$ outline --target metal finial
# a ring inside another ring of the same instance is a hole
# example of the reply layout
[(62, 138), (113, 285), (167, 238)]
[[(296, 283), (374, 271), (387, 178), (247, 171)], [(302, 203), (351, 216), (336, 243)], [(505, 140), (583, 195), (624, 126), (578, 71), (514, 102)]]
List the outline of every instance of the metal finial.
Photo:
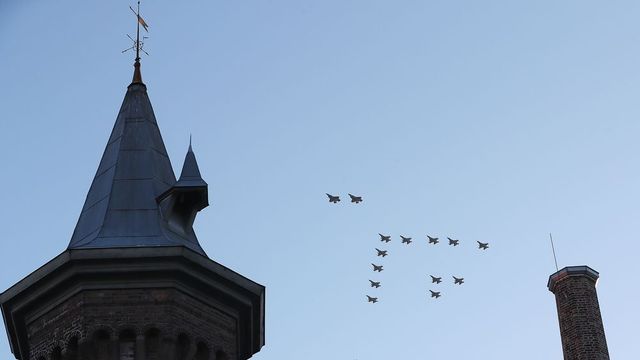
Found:
[(190, 133), (189, 149), (189, 151), (192, 151), (192, 134)]
[(122, 51), (123, 53), (135, 49), (136, 55), (134, 65), (135, 69), (134, 72), (133, 83), (142, 83), (142, 80), (140, 70), (140, 53), (141, 51), (148, 56), (149, 55), (143, 48), (144, 44), (144, 40), (148, 38), (147, 36), (143, 36), (141, 41), (140, 36), (140, 26), (142, 26), (147, 33), (148, 31), (148, 26), (144, 19), (140, 15), (140, 0), (137, 3), (137, 11), (130, 6), (130, 10), (136, 15), (137, 22), (136, 37), (135, 41), (130, 35), (127, 34), (127, 37), (133, 42), (133, 46)]

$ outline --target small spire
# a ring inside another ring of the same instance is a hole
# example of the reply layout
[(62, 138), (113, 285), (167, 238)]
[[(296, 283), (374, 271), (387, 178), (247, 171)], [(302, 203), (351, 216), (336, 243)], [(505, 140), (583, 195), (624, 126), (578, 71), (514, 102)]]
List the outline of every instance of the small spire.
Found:
[(190, 186), (199, 185), (197, 186), (207, 185), (201, 177), (201, 176), (195, 155), (192, 148), (192, 138), (190, 134), (190, 141), (188, 151), (185, 157), (181, 174), (177, 184), (189, 184)]

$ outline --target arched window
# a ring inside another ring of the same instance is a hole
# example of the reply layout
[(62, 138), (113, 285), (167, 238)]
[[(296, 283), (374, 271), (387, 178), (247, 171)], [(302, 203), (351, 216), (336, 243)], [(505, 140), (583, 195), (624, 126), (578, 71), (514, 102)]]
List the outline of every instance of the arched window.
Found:
[(112, 354), (111, 339), (109, 332), (103, 329), (102, 329), (95, 332), (92, 339), (94, 344), (93, 348), (94, 356), (93, 358), (96, 360), (112, 360), (113, 358)]
[(160, 330), (153, 328), (148, 330), (145, 334), (145, 350), (146, 360), (160, 360)]
[(186, 359), (189, 355), (190, 345), (190, 341), (189, 337), (185, 334), (180, 334), (177, 339), (176, 350), (176, 359)]
[(125, 330), (120, 333), (119, 340), (119, 355), (118, 360), (135, 360), (135, 356), (136, 338), (134, 331), (130, 330)]
[(62, 360), (62, 352), (60, 347), (56, 347), (52, 350), (51, 355), (51, 360)]
[(216, 355), (215, 360), (228, 360), (228, 357), (224, 351), (220, 350), (219, 349), (216, 353)]
[(194, 357), (194, 360), (209, 360), (209, 350), (206, 344), (200, 341), (197, 345), (196, 353)]
[(66, 360), (78, 360), (78, 339), (75, 335), (74, 337), (70, 338), (67, 345), (66, 356)]

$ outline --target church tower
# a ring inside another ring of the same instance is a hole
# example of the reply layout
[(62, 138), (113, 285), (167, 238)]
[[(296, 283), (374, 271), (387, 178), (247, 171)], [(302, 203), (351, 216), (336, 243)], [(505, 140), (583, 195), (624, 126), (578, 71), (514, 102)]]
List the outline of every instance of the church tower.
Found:
[(0, 305), (6, 326), (12, 351), (17, 360), (222, 360), (248, 359), (264, 345), (264, 321), (265, 287), (211, 260), (200, 245), (192, 226), (197, 213), (208, 205), (208, 185), (201, 177), (195, 155), (190, 144), (178, 181), (175, 176), (141, 75), (139, 58), (136, 58), (133, 82), (128, 86), (124, 99), (67, 249), (0, 295)]

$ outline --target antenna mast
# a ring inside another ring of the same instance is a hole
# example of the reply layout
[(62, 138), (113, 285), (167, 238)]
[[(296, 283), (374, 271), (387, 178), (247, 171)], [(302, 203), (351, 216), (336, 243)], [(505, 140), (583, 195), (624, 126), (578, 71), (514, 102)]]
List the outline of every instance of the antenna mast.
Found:
[(555, 249), (553, 241), (552, 235), (553, 234), (549, 233), (550, 240), (552, 248), (553, 255), (556, 268), (556, 272), (557, 271), (559, 270), (556, 256)]

